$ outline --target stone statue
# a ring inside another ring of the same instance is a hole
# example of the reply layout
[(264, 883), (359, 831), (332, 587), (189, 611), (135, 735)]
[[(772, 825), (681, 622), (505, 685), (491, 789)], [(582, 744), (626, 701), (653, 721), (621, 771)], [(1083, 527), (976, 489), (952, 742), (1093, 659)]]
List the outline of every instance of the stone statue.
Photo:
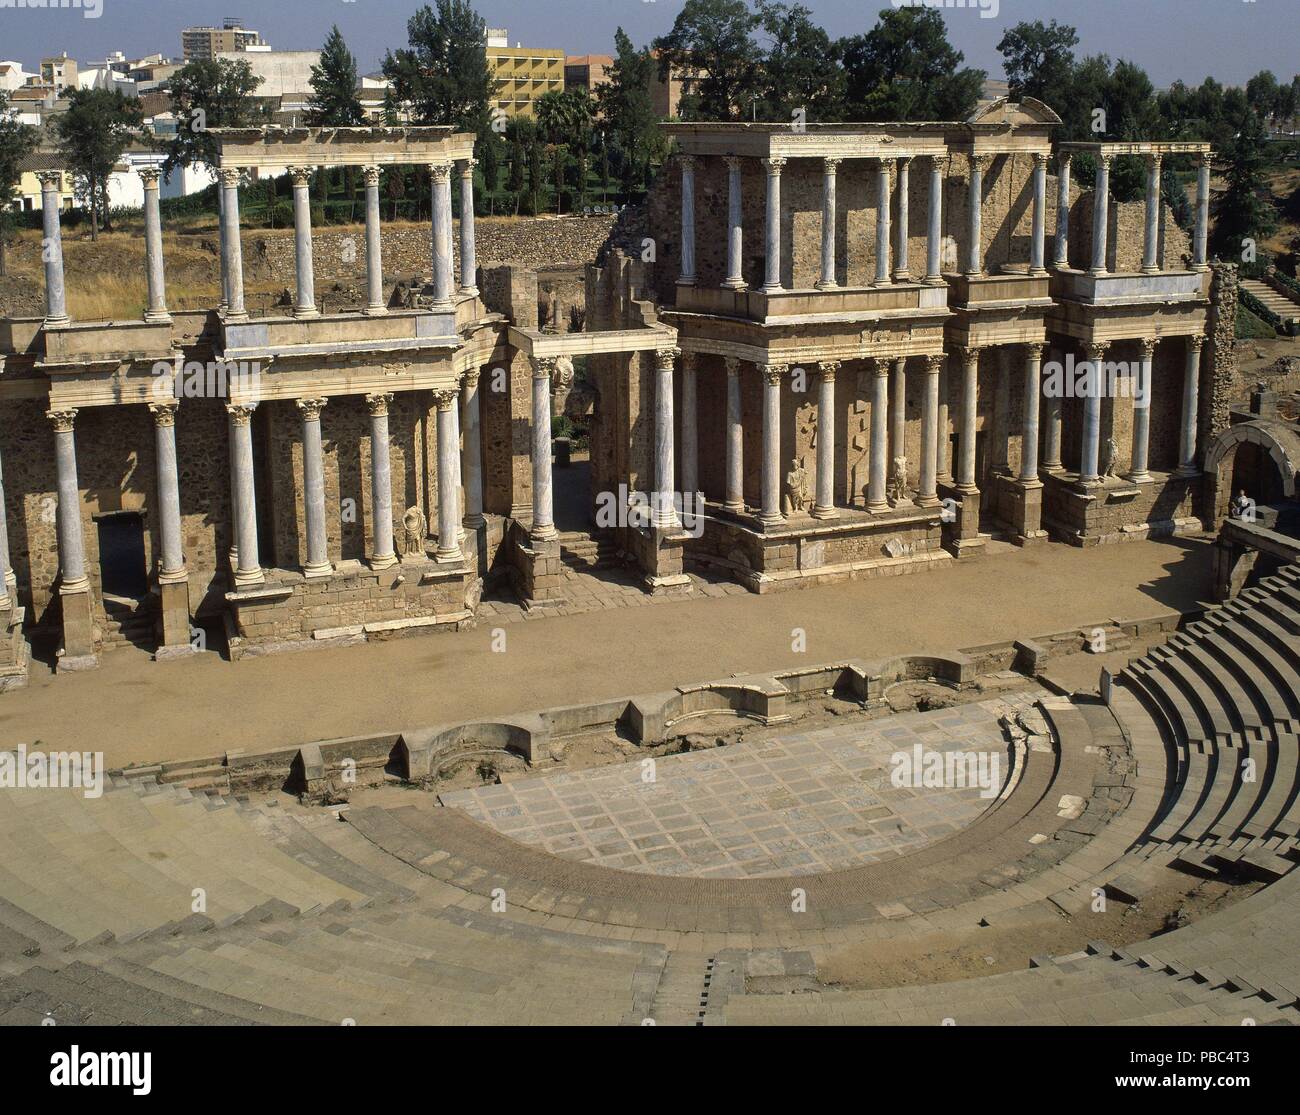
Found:
[(800, 459), (796, 457), (791, 461), (791, 468), (786, 477), (786, 492), (783, 511), (785, 515), (802, 514), (805, 510), (808, 500), (808, 483), (807, 472), (803, 467)]
[(893, 460), (888, 494), (891, 501), (898, 502), (907, 498), (907, 461), (905, 456), (896, 456)]
[(403, 556), (425, 557), (425, 540), (427, 536), (427, 520), (422, 510), (417, 506), (410, 506), (403, 516), (404, 537)]
[(556, 360), (555, 367), (551, 380), (551, 386), (552, 394), (557, 394), (563, 392), (567, 393), (573, 386), (575, 371), (572, 358), (567, 355), (561, 355)]
[(1117, 476), (1117, 463), (1118, 451), (1116, 443), (1113, 437), (1108, 437), (1105, 443), (1102, 456), (1103, 464), (1101, 475), (1106, 478), (1112, 478)]

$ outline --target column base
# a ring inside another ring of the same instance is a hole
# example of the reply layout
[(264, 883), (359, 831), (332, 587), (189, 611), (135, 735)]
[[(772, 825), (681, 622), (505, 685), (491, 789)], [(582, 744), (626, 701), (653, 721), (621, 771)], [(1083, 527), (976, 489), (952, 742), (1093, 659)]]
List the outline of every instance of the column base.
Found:
[(728, 278), (720, 284), (722, 288), (735, 291), (743, 291), (748, 289), (748, 285), (743, 279), (735, 278)]
[(235, 570), (235, 582), (236, 588), (246, 588), (259, 586), (265, 584), (265, 573), (261, 568), (254, 570)]
[(681, 276), (676, 281), (676, 286), (685, 286), (692, 287), (697, 284), (697, 278), (694, 276)]
[(430, 306), (430, 312), (439, 313), (448, 313), (454, 311), (454, 305), (450, 299), (433, 301)]
[(180, 645), (163, 645), (158, 647), (153, 654), (153, 661), (160, 662), (178, 660), (192, 657), (199, 653), (198, 649), (191, 643)]
[(399, 559), (395, 553), (383, 555), (376, 555), (371, 557), (368, 562), (369, 566), (372, 570), (377, 571), (391, 568), (395, 566), (399, 563)]
[(1159, 274), (1162, 269), (1158, 266), (1154, 265), (1149, 267), (1145, 266), (1141, 267), (1139, 273), (1142, 274)]
[(875, 288), (887, 288), (895, 285), (887, 278), (876, 278), (871, 285)]
[(303, 575), (309, 579), (328, 577), (332, 575), (333, 571), (333, 567), (331, 563), (327, 562), (321, 563), (309, 563), (303, 567)]
[(479, 289), (475, 286), (469, 286), (460, 288), (460, 295), (468, 297), (478, 297), (480, 293)]
[(839, 284), (833, 280), (821, 280), (815, 283), (815, 289), (822, 291), (829, 291), (839, 289)]
[(942, 275), (927, 275), (923, 281), (926, 286), (946, 286), (946, 281)]
[(766, 284), (761, 288), (761, 292), (767, 294), (781, 293), (784, 292), (783, 286), (779, 284)]
[(226, 324), (240, 324), (247, 323), (250, 319), (248, 312), (246, 310), (237, 312), (227, 311), (224, 316), (224, 320)]
[(43, 324), (46, 328), (67, 326), (72, 322), (68, 314), (55, 317), (45, 317)]
[(723, 510), (735, 514), (744, 514), (746, 509), (746, 504), (742, 501), (724, 501), (721, 506)]
[(1056, 475), (1065, 471), (1063, 464), (1058, 461), (1053, 463), (1045, 463), (1040, 465), (1040, 472)]
[(890, 505), (892, 509), (906, 509), (916, 506), (912, 499), (907, 496), (902, 496), (893, 500)]
[(943, 504), (936, 492), (930, 494), (918, 495), (916, 502), (916, 507), (927, 508), (939, 507)]
[(386, 305), (369, 305), (362, 309), (363, 316), (374, 317), (387, 316), (389, 311)]
[(810, 514), (812, 518), (822, 520), (834, 519), (838, 517), (838, 510), (833, 506), (821, 506), (815, 505), (811, 510)]
[(304, 307), (294, 307), (292, 314), (293, 318), (298, 319), (306, 319), (317, 318), (321, 316), (319, 310), (313, 306), (309, 309)]
[(1087, 274), (1092, 277), (1101, 277), (1108, 274), (1108, 269), (1104, 268), (1105, 267), (1100, 268), (1093, 267), (1088, 269)]
[(1146, 483), (1151, 482), (1153, 478), (1149, 471), (1144, 470), (1141, 472), (1131, 472), (1123, 474), (1123, 478), (1133, 483)]
[(1198, 466), (1194, 465), (1183, 465), (1178, 467), (1172, 475), (1177, 478), (1189, 478), (1202, 475), (1202, 471)]
[(894, 274), (893, 280), (895, 284), (906, 284), (912, 281), (909, 269), (902, 270), (896, 270)]
[(481, 513), (475, 513), (464, 516), (463, 527), (470, 532), (475, 532), (486, 524), (486, 517)]
[(436, 563), (449, 565), (454, 564), (463, 564), (464, 560), (463, 553), (458, 546), (453, 548), (445, 549), (440, 548), (435, 552), (434, 559)]
[(552, 523), (545, 526), (532, 528), (529, 532), (529, 537), (531, 541), (541, 543), (551, 541), (557, 538), (559, 533), (557, 529)]
[(780, 513), (760, 513), (758, 520), (759, 524), (765, 529), (773, 529), (784, 525), (786, 520)]
[(1038, 277), (1036, 278), (1046, 277), (1049, 273), (1045, 267), (1031, 267), (1027, 273), (1032, 277)]
[(886, 513), (892, 509), (887, 499), (878, 501), (868, 500), (866, 507), (867, 511), (872, 514), (879, 514)]
[(169, 312), (164, 309), (159, 311), (146, 311), (144, 317), (144, 321), (149, 324), (173, 324), (173, 319)]

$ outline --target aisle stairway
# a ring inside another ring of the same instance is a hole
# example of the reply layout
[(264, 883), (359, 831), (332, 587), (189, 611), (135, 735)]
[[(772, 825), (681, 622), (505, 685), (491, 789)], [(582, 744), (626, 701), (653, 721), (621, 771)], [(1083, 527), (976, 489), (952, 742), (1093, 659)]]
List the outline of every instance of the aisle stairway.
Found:
[(1300, 326), (1300, 295), (1293, 295), (1288, 291), (1280, 290), (1266, 282), (1257, 279), (1243, 278), (1239, 281), (1242, 289), (1252, 295), (1268, 309), (1277, 314), (1283, 323), (1284, 330), (1289, 325), (1293, 333), (1296, 326)]

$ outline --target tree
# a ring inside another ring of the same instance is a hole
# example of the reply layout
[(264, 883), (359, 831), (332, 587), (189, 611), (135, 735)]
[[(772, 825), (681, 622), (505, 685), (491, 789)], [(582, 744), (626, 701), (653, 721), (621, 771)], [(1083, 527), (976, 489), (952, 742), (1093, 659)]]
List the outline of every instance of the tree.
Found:
[(528, 144), (528, 188), (531, 214), (535, 216), (540, 212), (542, 195), (544, 187), (543, 146), (541, 142), (535, 139)]
[(215, 168), (219, 157), (218, 145), (209, 133), (212, 128), (248, 127), (265, 117), (253, 96), (262, 79), (254, 75), (250, 63), (245, 60), (215, 59), (193, 61), (180, 68), (170, 79), (170, 94), (173, 112), (178, 119), (178, 133), (170, 143), (164, 169), (169, 174), (176, 167), (198, 165)]
[(650, 84), (655, 64), (648, 49), (637, 50), (621, 27), (616, 30), (614, 62), (607, 70), (607, 82), (597, 87), (596, 98), (598, 108), (607, 123), (621, 156), (625, 187), (633, 179), (644, 176), (636, 170), (645, 166), (653, 148), (656, 118), (650, 91)]
[(386, 54), (382, 67), (383, 73), (393, 84), (393, 97), (398, 103), (409, 105), (414, 122), (430, 125), (448, 125), (481, 134), (490, 127), (490, 104), (499, 86), (489, 71), (486, 55), (485, 24), (466, 0), (436, 0), (436, 12), (426, 4), (407, 21), (409, 47)]
[(758, 11), (760, 25), (769, 42), (759, 70), (760, 104), (758, 111), (766, 121), (789, 122), (800, 109), (809, 118), (824, 121), (837, 119), (841, 114), (844, 89), (844, 70), (838, 63), (830, 38), (824, 30), (812, 22), (812, 11), (797, 2), (792, 5), (778, 0), (760, 0)]
[(498, 191), (500, 184), (500, 155), (501, 141), (497, 138), (495, 133), (488, 133), (481, 141), (481, 170), (485, 192), (491, 195)]
[(1245, 89), (1246, 96), (1250, 105), (1266, 122), (1276, 117), (1278, 113), (1278, 102), (1280, 91), (1278, 81), (1272, 72), (1263, 70), (1248, 80)]
[(1213, 202), (1214, 227), (1211, 245), (1214, 253), (1226, 259), (1240, 260), (1246, 257), (1248, 247), (1258, 247), (1277, 227), (1276, 212), (1267, 197), (1267, 131), (1263, 116), (1247, 106), (1239, 121), (1239, 128), (1231, 143), (1224, 148), (1226, 190)]
[(1012, 101), (1032, 96), (1060, 113), (1069, 95), (1074, 65), (1074, 50), (1079, 41), (1075, 28), (1052, 21), (1046, 25), (1041, 21), (1021, 22), (1006, 31), (996, 47), (1004, 58), (1004, 66)]
[(0, 277), (6, 274), (6, 246), (11, 224), (11, 212), (17, 201), (16, 189), (21, 180), (23, 160), (36, 148), (39, 136), (37, 129), (21, 123), (10, 113), (7, 93), (0, 89)]
[(336, 126), (357, 126), (364, 123), (365, 115), (357, 90), (357, 71), (356, 60), (348, 48), (337, 26), (333, 26), (321, 52), (319, 65), (312, 66), (309, 82), (313, 91), (308, 103), (308, 119), (313, 125)]
[(77, 193), (86, 198), (91, 217), (92, 241), (98, 238), (99, 217), (102, 212), (104, 227), (108, 228), (108, 179), (143, 119), (142, 111), (137, 101), (126, 98), (119, 90), (92, 89), (72, 91), (68, 98), (68, 109), (56, 119), (55, 128), (62, 158), (74, 177)]
[(743, 0), (686, 0), (668, 35), (656, 39), (653, 45), (659, 56), (659, 78), (666, 81), (673, 70), (699, 76), (690, 93), (682, 96), (680, 111), (683, 119), (726, 121), (743, 118), (756, 85), (760, 51), (751, 37), (759, 18), (750, 12)]

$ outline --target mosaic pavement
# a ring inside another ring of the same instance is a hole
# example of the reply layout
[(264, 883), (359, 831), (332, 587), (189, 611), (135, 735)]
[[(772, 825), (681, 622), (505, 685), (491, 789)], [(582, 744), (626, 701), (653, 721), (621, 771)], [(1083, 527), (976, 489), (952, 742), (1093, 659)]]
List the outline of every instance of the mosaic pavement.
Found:
[(666, 875), (745, 877), (816, 873), (862, 864), (922, 846), (966, 826), (994, 801), (974, 785), (960, 788), (899, 788), (890, 784), (891, 756), (919, 744), (928, 752), (993, 752), (999, 755), (1001, 781), (1006, 779), (1008, 747), (998, 723), (999, 716), (1029, 707), (1047, 692), (1033, 687), (984, 701), (950, 708), (826, 726), (755, 742), (655, 759), (654, 781), (644, 781), (642, 760), (588, 770), (524, 778), (505, 784), (445, 793), (440, 799), (509, 836), (560, 856), (632, 871)]

